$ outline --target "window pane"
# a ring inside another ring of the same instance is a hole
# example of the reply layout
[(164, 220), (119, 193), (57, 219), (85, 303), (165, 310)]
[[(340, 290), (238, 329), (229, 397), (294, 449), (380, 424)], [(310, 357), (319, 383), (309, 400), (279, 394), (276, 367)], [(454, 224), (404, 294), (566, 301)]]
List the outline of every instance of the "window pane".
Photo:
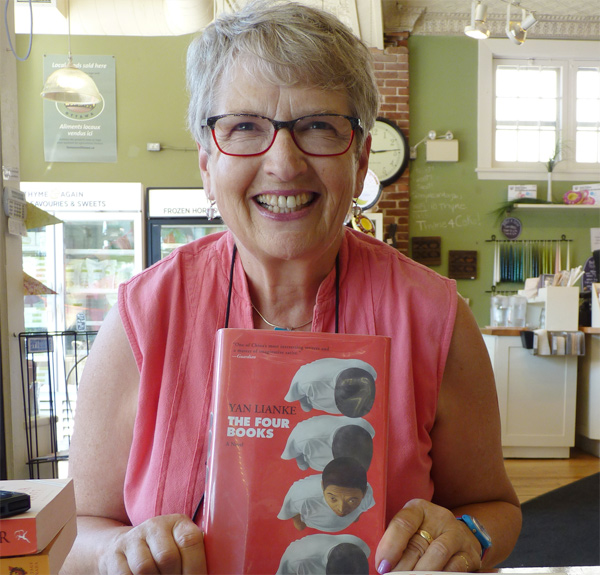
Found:
[(559, 94), (558, 89), (558, 83), (559, 75), (557, 69), (542, 69), (538, 78), (539, 93), (546, 98), (557, 98)]
[(544, 130), (540, 132), (540, 161), (546, 162), (555, 155), (557, 146), (556, 137), (556, 132), (553, 130)]
[(517, 160), (517, 130), (497, 130), (495, 142), (496, 158), (497, 161), (506, 162), (513, 162)]
[(589, 131), (579, 131), (576, 135), (576, 163), (592, 163), (600, 161), (600, 137), (597, 132)]
[(585, 68), (581, 67), (577, 71), (576, 90), (576, 144), (575, 158), (577, 163), (595, 163), (599, 161), (600, 119), (600, 68), (594, 67)]
[(542, 123), (550, 123), (556, 126), (557, 120), (557, 115), (558, 113), (556, 101), (552, 99), (542, 99), (538, 101), (538, 108), (537, 112), (539, 121)]
[(576, 106), (577, 110), (576, 114), (577, 122), (579, 124), (599, 123), (600, 119), (600, 100), (592, 99), (578, 99)]
[(579, 68), (577, 75), (577, 93), (590, 98), (600, 98), (600, 75), (597, 68)]
[(495, 161), (537, 162), (544, 161), (553, 154), (547, 155), (548, 150), (554, 150), (555, 142), (554, 135), (558, 129), (559, 111), (561, 103), (559, 95), (558, 82), (560, 75), (560, 69), (555, 67), (518, 65), (508, 66), (499, 65), (496, 69), (496, 82), (495, 123), (496, 135)]
[(496, 101), (496, 117), (497, 121), (502, 122), (509, 121), (514, 119), (514, 113), (518, 106), (518, 102), (519, 102), (517, 98), (498, 98)]
[(499, 97), (507, 97), (516, 96), (518, 93), (518, 88), (519, 84), (518, 79), (518, 67), (502, 66), (498, 66), (496, 74), (496, 95)]
[(517, 161), (524, 162), (535, 162), (540, 160), (539, 151), (539, 132), (536, 130), (525, 130), (519, 131), (518, 142), (518, 156)]

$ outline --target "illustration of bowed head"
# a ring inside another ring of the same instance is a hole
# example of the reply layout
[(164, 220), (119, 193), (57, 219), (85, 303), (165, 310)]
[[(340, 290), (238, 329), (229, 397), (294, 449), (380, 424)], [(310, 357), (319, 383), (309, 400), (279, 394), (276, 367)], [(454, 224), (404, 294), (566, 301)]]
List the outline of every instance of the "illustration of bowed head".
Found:
[(377, 375), (373, 367), (364, 361), (353, 359), (324, 358), (303, 366), (298, 371), (294, 377), (285, 398), (287, 402), (299, 401), (303, 410), (308, 412), (312, 409), (322, 410), (328, 413), (344, 415), (353, 418), (363, 417), (370, 412), (375, 400), (375, 382)]
[(369, 413), (374, 404), (375, 396), (375, 381), (372, 375), (362, 368), (350, 368), (343, 371), (337, 376), (334, 391), (335, 403), (341, 414), (354, 418), (361, 417)]
[(362, 427), (355, 425), (346, 425), (336, 430), (333, 437), (332, 444), (332, 455), (334, 459), (349, 457), (356, 459), (366, 471), (369, 469), (373, 454), (373, 439), (370, 433)]
[(370, 465), (373, 453), (373, 439), (375, 431), (372, 425), (363, 418), (352, 418), (340, 415), (318, 415), (300, 422), (294, 427), (287, 440), (286, 445), (281, 457), (286, 460), (295, 459), (299, 468), (303, 470), (311, 468), (320, 472), (335, 457), (352, 456), (359, 460), (366, 470)]
[(368, 545), (358, 537), (351, 535), (333, 535), (318, 534), (307, 536), (291, 543), (286, 550), (282, 558), (277, 575), (334, 575), (367, 575), (369, 571), (368, 559), (370, 552)]
[(367, 575), (369, 572), (368, 560), (363, 550), (353, 543), (340, 543), (331, 549), (328, 555), (325, 574), (330, 575)]

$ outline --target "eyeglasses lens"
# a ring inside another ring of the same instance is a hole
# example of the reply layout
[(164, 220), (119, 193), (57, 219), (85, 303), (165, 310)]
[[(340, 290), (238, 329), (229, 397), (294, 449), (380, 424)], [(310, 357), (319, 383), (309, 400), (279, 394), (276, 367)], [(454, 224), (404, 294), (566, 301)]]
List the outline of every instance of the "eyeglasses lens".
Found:
[[(349, 147), (353, 138), (353, 126), (349, 119), (340, 115), (314, 115), (300, 118), (293, 122), (292, 128), (292, 134), (294, 141), (300, 150), (311, 155), (325, 156), (343, 154)], [(234, 155), (255, 155), (263, 153), (268, 150), (274, 141), (276, 129), (270, 119), (251, 115), (232, 115), (221, 116), (214, 124), (213, 133), (217, 144), (223, 153)]]

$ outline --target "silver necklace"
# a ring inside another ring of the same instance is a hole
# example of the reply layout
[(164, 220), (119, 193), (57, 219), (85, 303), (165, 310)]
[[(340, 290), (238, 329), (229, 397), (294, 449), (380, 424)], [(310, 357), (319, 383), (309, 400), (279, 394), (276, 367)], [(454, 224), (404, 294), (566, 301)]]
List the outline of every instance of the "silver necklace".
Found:
[(285, 331), (294, 331), (306, 326), (312, 323), (312, 319), (301, 325), (293, 327), (285, 327), (279, 326), (268, 321), (260, 312), (253, 303), (251, 303), (252, 307), (263, 321), (268, 325), (276, 330)]

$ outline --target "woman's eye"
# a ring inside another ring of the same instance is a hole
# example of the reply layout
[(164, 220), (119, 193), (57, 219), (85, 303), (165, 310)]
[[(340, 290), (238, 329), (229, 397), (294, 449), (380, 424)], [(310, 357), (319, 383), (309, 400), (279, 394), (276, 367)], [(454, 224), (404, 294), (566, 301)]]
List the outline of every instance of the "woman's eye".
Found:
[(250, 122), (242, 122), (244, 123), (239, 123), (234, 126), (232, 130), (233, 131), (252, 131), (256, 129), (256, 125), (254, 123)]
[(313, 130), (332, 130), (332, 127), (329, 123), (321, 121), (312, 121), (309, 126), (308, 124), (308, 129)]

